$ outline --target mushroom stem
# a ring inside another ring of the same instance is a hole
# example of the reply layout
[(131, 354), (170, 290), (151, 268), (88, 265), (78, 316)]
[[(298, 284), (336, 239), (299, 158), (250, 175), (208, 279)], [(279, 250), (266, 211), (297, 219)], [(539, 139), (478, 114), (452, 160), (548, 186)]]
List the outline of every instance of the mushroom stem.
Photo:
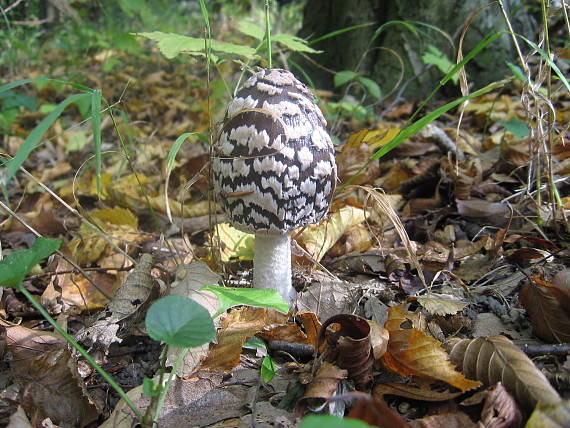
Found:
[(262, 289), (273, 289), (279, 291), (285, 300), (289, 303), (295, 297), (295, 291), (292, 286), (291, 277), (291, 239), (289, 233), (275, 235), (265, 234), (256, 234), (254, 258), (254, 267), (253, 288)]

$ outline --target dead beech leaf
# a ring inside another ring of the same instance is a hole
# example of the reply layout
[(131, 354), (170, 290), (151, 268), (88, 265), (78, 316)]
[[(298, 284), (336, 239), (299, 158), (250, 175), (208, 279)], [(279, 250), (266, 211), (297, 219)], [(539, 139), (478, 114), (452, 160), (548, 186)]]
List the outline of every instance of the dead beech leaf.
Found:
[(320, 261), (325, 254), (340, 238), (349, 229), (361, 223), (365, 220), (365, 213), (362, 209), (351, 206), (344, 206), (334, 213), (325, 221), (317, 225), (310, 225), (302, 232), (300, 238), (306, 249), (313, 259)]
[(522, 420), (522, 416), (513, 397), (507, 392), (502, 384), (499, 382), (492, 387), (476, 393), (470, 397), (461, 402), (461, 406), (471, 406), (483, 403), (483, 408), (481, 411), (481, 418), (480, 422), (484, 427), (503, 428), (508, 428), (514, 426), (520, 426)]
[(211, 347), (208, 355), (201, 365), (201, 369), (229, 373), (239, 362), (242, 346), (248, 338), (252, 337), (266, 327), (278, 324), (285, 324), (287, 320), (287, 315), (274, 310), (245, 306), (233, 310), (224, 318), (221, 321), (221, 327), (217, 335), (217, 343)]
[(468, 217), (480, 218), (489, 222), (489, 224), (499, 227), (504, 227), (507, 225), (510, 214), (510, 209), (506, 204), (495, 202), (491, 202), (479, 199), (461, 200), (456, 200), (458, 212), (460, 215)]
[(389, 333), (386, 329), (381, 326), (376, 322), (372, 320), (367, 320), (370, 327), (370, 337), (373, 354), (375, 360), (379, 360), (386, 352), (389, 339)]
[(465, 378), (460, 372), (455, 371), (446, 352), (444, 351), (440, 342), (428, 336), (424, 333), (411, 327), (405, 309), (406, 304), (389, 308), (388, 313), (388, 319), (385, 326), (390, 335), (388, 350), (383, 358), (384, 366), (405, 376), (415, 375), (422, 378), (442, 380), (459, 389), (465, 391), (478, 387), (482, 383)]
[(331, 398), (336, 390), (340, 381), (347, 377), (347, 370), (344, 370), (328, 362), (324, 362), (317, 371), (312, 381), (308, 384), (303, 398), (299, 400), (298, 407), (303, 408), (308, 408), (312, 410), (317, 410), (321, 408), (325, 405), (329, 398)]
[(450, 315), (455, 314), (463, 310), (469, 303), (459, 299), (452, 295), (431, 293), (416, 297), (409, 297), (408, 300), (416, 301), (430, 313), (436, 315)]
[(533, 333), (542, 340), (552, 343), (565, 343), (570, 341), (570, 313), (566, 308), (568, 296), (562, 289), (544, 284), (535, 283), (536, 285), (527, 282), (521, 289), (519, 297), (521, 303), (528, 313), (532, 323)]
[(506, 390), (513, 394), (515, 398), (525, 411), (531, 411), (538, 402), (548, 405), (559, 403), (561, 398), (543, 374), (525, 354), (508, 339), (503, 336), (490, 336), (470, 340), (466, 339), (449, 342), (447, 346), (450, 353), (450, 357), (467, 376), (479, 380), (488, 386), (500, 381), (504, 386)]
[(570, 420), (570, 400), (565, 400), (553, 405), (545, 406), (547, 405), (538, 404), (525, 426), (525, 428), (563, 428), (567, 427)]

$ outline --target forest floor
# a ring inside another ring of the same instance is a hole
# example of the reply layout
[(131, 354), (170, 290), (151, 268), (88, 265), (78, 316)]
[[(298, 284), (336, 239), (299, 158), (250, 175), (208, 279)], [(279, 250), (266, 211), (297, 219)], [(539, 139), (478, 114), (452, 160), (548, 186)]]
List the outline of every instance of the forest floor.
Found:
[[(533, 416), (528, 426), (570, 426), (570, 253), (566, 213), (570, 206), (570, 149), (564, 143), (564, 129), (555, 131), (548, 157), (530, 119), (524, 84), (514, 80), (509, 86), (474, 99), (462, 113), (456, 109), (439, 117), (378, 160), (373, 155), (404, 128), (417, 105), (402, 100), (386, 108), (371, 107), (358, 119), (331, 110), (329, 102), (339, 94), (321, 93), (321, 105), (336, 141), (339, 184), (327, 220), (294, 233), (294, 283), (299, 293), (288, 315), (272, 309), (240, 305), (216, 315), (217, 341), (190, 350), (183, 358), (163, 408), (159, 426), (253, 426), (295, 426), (304, 414), (317, 410), (363, 420), (373, 426), (461, 427), (472, 426), (518, 426)], [(213, 79), (208, 90), (205, 72), (195, 62), (172, 63), (156, 52), (135, 60), (110, 50), (98, 54), (76, 72), (94, 88), (100, 88), (110, 109), (102, 117), (102, 192), (97, 189), (91, 126), (84, 105), (73, 104), (58, 117), (3, 193), (13, 214), (0, 209), (2, 256), (31, 247), (38, 235), (62, 240), (60, 252), (34, 268), (22, 284), (128, 393), (142, 410), (151, 400), (143, 395), (143, 379), (156, 376), (163, 346), (149, 337), (143, 325), (147, 308), (162, 295), (180, 295), (192, 298), (213, 313), (228, 307), (217, 292), (199, 290), (205, 285), (249, 286), (252, 269), (253, 238), (232, 228), (212, 200), (208, 178), (209, 145), (190, 136), (169, 167), (167, 157), (174, 141), (185, 132), (199, 132), (210, 138), (210, 123), (221, 120), (228, 99), (220, 79)], [(3, 288), (1, 313), (3, 366), (0, 399), (0, 425), (14, 427), (82, 426), (131, 427), (133, 414), (106, 381), (57, 334), (17, 288)], [(2, 93), (3, 157), (14, 156), (38, 123), (74, 92), (69, 86), (42, 80)], [(63, 75), (63, 67), (47, 70), (37, 64), (13, 74), (13, 80)], [(550, 99), (561, 124), (570, 120), (570, 97), (563, 93)], [(172, 366), (182, 350), (170, 348), (165, 365)], [(239, 73), (224, 68), (226, 82), (235, 83)], [(426, 106), (429, 112), (446, 103), (441, 99)], [(550, 183), (555, 183), (559, 196), (557, 201)], [(105, 69), (111, 58), (117, 66)], [(68, 260), (85, 269), (82, 274)], [(264, 346), (249, 339), (263, 339)]]

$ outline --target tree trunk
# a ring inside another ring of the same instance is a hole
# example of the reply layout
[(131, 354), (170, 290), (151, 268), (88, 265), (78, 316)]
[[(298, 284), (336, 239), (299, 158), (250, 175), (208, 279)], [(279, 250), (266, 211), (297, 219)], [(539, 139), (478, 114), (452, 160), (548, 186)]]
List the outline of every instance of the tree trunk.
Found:
[[(374, 24), (317, 43), (312, 46), (325, 52), (318, 55), (311, 55), (310, 60), (298, 58), (300, 64), (311, 76), (318, 87), (329, 88), (333, 86), (333, 71), (351, 70), (360, 72), (376, 81), (385, 95), (392, 90), (399, 90), (408, 99), (422, 99), (433, 90), (444, 74), (440, 69), (425, 62), (422, 57), (434, 47), (444, 54), (454, 63), (459, 39), (466, 24), (476, 12), (487, 4), (489, 0), (475, 0), (467, 2), (463, 0), (433, 1), (405, 0), (392, 1), (374, 0), (311, 0), (305, 5), (303, 26), (299, 36), (313, 39), (337, 30), (364, 23)], [(505, 62), (517, 63), (516, 53), (510, 35), (504, 34), (476, 56), (467, 67), (468, 81), (475, 89), (510, 74)], [(501, 12), (497, 3), (479, 12), (472, 20), (465, 34), (462, 51), (464, 56), (487, 36), (506, 29)], [(529, 36), (532, 32), (531, 20), (520, 0), (508, 0), (504, 3), (515, 32)], [(388, 23), (376, 39), (371, 42), (375, 33), (382, 25)], [(398, 23), (394, 21), (408, 21), (414, 28)]]

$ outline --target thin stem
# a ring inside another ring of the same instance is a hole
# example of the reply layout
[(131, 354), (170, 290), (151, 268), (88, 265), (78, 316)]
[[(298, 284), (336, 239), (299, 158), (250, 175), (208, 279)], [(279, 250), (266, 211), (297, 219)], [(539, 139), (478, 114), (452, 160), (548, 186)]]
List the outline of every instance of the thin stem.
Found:
[(107, 382), (121, 397), (133, 412), (139, 421), (142, 420), (143, 415), (137, 407), (131, 400), (119, 384), (115, 382), (109, 374), (101, 367), (94, 360), (80, 344), (70, 335), (58, 325), (45, 309), (31, 294), (21, 283), (17, 288), (52, 326), (58, 333), (64, 337), (66, 341), (72, 345), (87, 361)]
[(272, 58), (271, 35), (270, 27), (269, 8), (269, 0), (265, 0), (265, 13), (266, 35), (267, 47), (268, 63), (268, 67), (272, 69)]
[[(170, 386), (175, 377), (179, 367), (190, 348), (184, 348), (180, 353), (173, 366), (163, 390), (161, 392), (159, 400), (157, 406), (155, 417), (155, 422), (157, 422), (162, 408), (164, 406)], [(166, 345), (164, 351), (165, 355), (169, 354), (168, 353), (169, 347), (170, 346)]]

